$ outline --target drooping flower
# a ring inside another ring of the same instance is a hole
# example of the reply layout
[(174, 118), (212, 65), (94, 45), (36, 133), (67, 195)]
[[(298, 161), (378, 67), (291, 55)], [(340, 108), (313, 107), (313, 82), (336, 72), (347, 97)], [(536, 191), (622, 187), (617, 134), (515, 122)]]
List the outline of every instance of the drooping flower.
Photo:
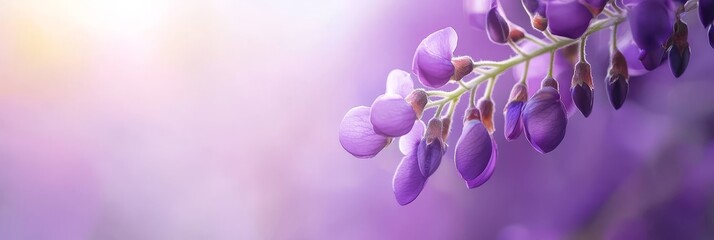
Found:
[(577, 38), (583, 35), (589, 26), (590, 22), (593, 18), (593, 13), (584, 5), (576, 0), (551, 0), (547, 5), (547, 13), (548, 25), (551, 33), (556, 35), (573, 39)]
[(455, 73), (455, 67), (452, 62), (453, 54), (457, 45), (458, 36), (453, 28), (447, 27), (431, 34), (424, 39), (419, 45), (415, 53), (413, 60), (412, 69), (421, 83), (426, 86), (434, 88), (438, 88), (446, 84)]
[(648, 70), (653, 70), (662, 64), (665, 59), (665, 45), (672, 32), (672, 13), (670, 9), (664, 1), (654, 0), (642, 0), (632, 9), (629, 17), (630, 26), (632, 33), (633, 39), (640, 49), (640, 53), (639, 58), (643, 65)]
[(509, 26), (507, 22), (502, 15), (498, 7), (492, 7), (488, 12), (486, 18), (486, 31), (489, 38), (492, 42), (500, 44), (505, 44), (508, 40), (510, 29), (509, 31)]
[(523, 123), (526, 137), (529, 142), (538, 152), (547, 153), (555, 149), (563, 139), (565, 135), (567, 124), (567, 117), (566, 112), (557, 89), (557, 81), (550, 79), (545, 79), (540, 90), (528, 100), (523, 111)]
[(442, 140), (443, 132), (443, 124), (441, 120), (434, 118), (429, 121), (424, 138), (421, 139), (417, 148), (417, 158), (419, 165), (419, 169), (424, 177), (429, 177), (437, 170), (441, 162), (441, 160), (446, 151), (446, 146), (443, 138)]
[(607, 89), (608, 96), (613, 107), (617, 110), (623, 105), (628, 93), (629, 85), (629, 81), (628, 64), (624, 56), (620, 51), (615, 49), (615, 50), (612, 54), (607, 76), (605, 80), (605, 84)]
[(405, 205), (410, 203), (418, 197), (426, 182), (427, 178), (422, 174), (417, 157), (417, 149), (421, 138), (423, 138), (424, 132), (424, 123), (420, 121), (417, 121), (410, 132), (399, 139), (399, 149), (405, 156), (403, 157), (396, 170), (392, 181), (394, 194), (397, 201), (400, 205)]
[(408, 133), (417, 117), (421, 115), (419, 107), (413, 105), (404, 98), (409, 98), (413, 90), (413, 82), (409, 74), (401, 70), (392, 70), (388, 76), (385, 94), (377, 97), (371, 106), (369, 119), (376, 133), (388, 137), (398, 137)]
[(461, 135), (456, 145), (454, 157), (456, 168), (466, 182), (467, 181), (469, 188), (474, 188), (483, 183), (489, 178), (493, 171), (493, 167), (496, 160), (496, 152), (495, 141), (482, 122), (477, 119), (472, 119), (465, 122)]
[(586, 61), (581, 61), (576, 63), (574, 73), (572, 77), (571, 92), (573, 99), (575, 105), (585, 117), (588, 117), (591, 113), (593, 105), (594, 92), (593, 91), (594, 89), (592, 81), (592, 77), (590, 64)]
[(358, 158), (372, 158), (391, 142), (390, 138), (377, 134), (373, 129), (369, 119), (370, 108), (365, 106), (360, 106), (351, 109), (347, 112), (339, 126), (339, 140), (343, 148), (348, 152)]
[(504, 135), (506, 140), (510, 141), (514, 140), (520, 136), (523, 128), (522, 123), (522, 111), (525, 104), (528, 99), (527, 87), (522, 83), (518, 83), (513, 86), (510, 95), (509, 100), (504, 109)]

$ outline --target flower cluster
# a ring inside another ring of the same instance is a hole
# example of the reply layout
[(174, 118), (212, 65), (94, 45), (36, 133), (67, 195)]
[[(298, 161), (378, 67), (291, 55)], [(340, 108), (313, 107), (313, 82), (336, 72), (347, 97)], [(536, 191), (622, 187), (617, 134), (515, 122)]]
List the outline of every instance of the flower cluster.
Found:
[[(701, 21), (708, 30), (708, 39), (714, 48), (714, 0), (521, 0), (531, 19), (531, 26), (544, 37), (536, 37), (508, 19), (497, 0), (466, 0), (465, 8), (471, 27), (484, 31), (494, 44), (508, 45), (517, 55), (502, 61), (474, 61), (471, 57), (454, 55), (458, 40), (457, 32), (448, 26), (425, 37), (416, 48), (411, 71), (421, 85), (429, 89), (415, 89), (412, 74), (402, 70), (393, 70), (387, 77), (385, 93), (377, 97), (370, 106), (360, 106), (349, 110), (340, 124), (339, 140), (345, 150), (359, 158), (372, 158), (397, 138), (400, 151), (404, 154), (393, 178), (393, 189), (397, 202), (402, 205), (410, 203), (419, 195), (428, 179), (439, 167), (449, 145), (447, 141), (458, 103), (468, 91), (468, 105), (464, 112), (463, 127), (454, 148), (454, 164), (469, 189), (485, 184), (494, 172), (498, 151), (494, 138), (495, 126), (493, 119), (496, 106), (491, 97), (494, 87), (502, 73), (511, 68), (520, 80), (513, 85), (509, 99), (503, 110), (504, 118), (503, 133), (507, 141), (513, 141), (523, 134), (534, 149), (541, 153), (553, 152), (565, 137), (568, 118), (576, 108), (587, 118), (592, 112), (595, 86), (593, 82), (592, 69), (585, 54), (587, 36), (595, 32), (611, 28), (610, 63), (604, 83), (611, 103), (616, 110), (622, 107), (627, 96), (630, 76), (643, 74), (669, 61), (673, 75), (678, 78), (686, 71), (691, 50), (688, 41), (688, 28), (681, 18), (683, 14), (698, 8)], [(450, 83), (459, 84), (457, 89), (450, 91), (436, 90)], [(487, 85), (482, 95), (476, 99), (477, 89), (482, 84)], [(426, 120), (424, 111), (436, 107), (435, 113)], [(560, 85), (568, 84), (567, 79), (571, 89), (564, 89)], [(464, 80), (468, 75), (474, 75), (473, 80)]]

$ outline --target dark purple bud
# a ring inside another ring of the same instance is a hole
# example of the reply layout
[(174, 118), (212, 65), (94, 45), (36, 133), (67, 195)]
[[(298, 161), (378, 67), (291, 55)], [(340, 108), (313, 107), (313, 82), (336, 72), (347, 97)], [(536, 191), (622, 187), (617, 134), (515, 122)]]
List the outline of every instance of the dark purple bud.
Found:
[(704, 27), (708, 27), (708, 26), (713, 24), (714, 22), (714, 0), (699, 0), (698, 4), (699, 8), (699, 17)]
[(538, 14), (537, 14), (532, 17), (532, 19), (531, 24), (533, 28), (538, 30), (540, 31), (544, 31), (547, 29), (548, 25), (548, 19), (545, 17)]
[(519, 83), (513, 86), (510, 96), (509, 101), (504, 109), (504, 133), (506, 140), (511, 141), (519, 137), (522, 131), (522, 121), (521, 114), (527, 100), (528, 95), (527, 88), (524, 84)]
[(441, 137), (443, 133), (442, 129), (443, 123), (438, 119), (431, 119), (428, 124), (425, 136), (420, 142), (417, 148), (417, 159), (419, 163), (419, 169), (424, 177), (428, 177), (436, 171), (440, 164), (442, 158), (445, 153), (445, 147)]
[(452, 59), (452, 63), (455, 68), (454, 74), (451, 78), (452, 80), (459, 81), (465, 76), (469, 74), (473, 71), (473, 61), (470, 57), (466, 56), (462, 56), (460, 57), (456, 57)]
[(424, 186), (427, 178), (422, 175), (418, 164), (416, 152), (411, 152), (403, 157), (396, 170), (393, 180), (393, 189), (397, 202), (402, 206), (410, 203), (418, 197)]
[(534, 95), (529, 99), (523, 111), (523, 123), (526, 137), (529, 142), (538, 152), (547, 153), (555, 149), (563, 139), (565, 135), (567, 124), (567, 116), (564, 105), (560, 100), (560, 96), (557, 90), (551, 87), (543, 87)]
[(585, 117), (588, 117), (592, 111), (594, 94), (593, 93), (593, 87), (591, 69), (590, 64), (586, 62), (579, 61), (575, 66), (573, 78), (572, 79), (571, 90), (573, 101), (576, 106)]
[(489, 133), (493, 133), (495, 130), (493, 120), (493, 116), (495, 111), (494, 106), (494, 104), (491, 98), (481, 98), (477, 103), (477, 107), (479, 111), (480, 115), (480, 120), (489, 132)]
[(417, 115), (412, 106), (405, 99), (398, 95), (392, 94), (385, 94), (378, 97), (372, 104), (370, 112), (370, 120), (375, 132), (381, 135), (389, 137), (398, 137), (404, 135), (410, 131), (417, 117)]
[(688, 28), (686, 24), (680, 20), (676, 20), (674, 27), (674, 31), (671, 40), (671, 45), (668, 50), (669, 56), (670, 68), (674, 76), (678, 78), (683, 74), (687, 67), (689, 62), (690, 54), (690, 49), (688, 41)]
[(620, 51), (616, 50), (612, 55), (609, 69), (608, 74), (605, 80), (608, 96), (613, 107), (617, 110), (623, 105), (628, 93), (629, 85), (629, 78), (628, 67), (626, 59)]
[(582, 4), (578, 1), (574, 0), (554, 0), (547, 3), (547, 8), (548, 16), (547, 16), (550, 32), (556, 35), (573, 39), (577, 38), (583, 35), (587, 29), (593, 17), (592, 13)]
[(359, 158), (372, 158), (391, 142), (391, 139), (375, 133), (369, 120), (369, 116), (370, 108), (365, 106), (360, 106), (351, 109), (347, 112), (339, 126), (339, 140), (343, 148), (352, 155)]
[(508, 37), (509, 39), (510, 40), (516, 43), (517, 43), (523, 39), (525, 38), (525, 30), (519, 26), (511, 24), (509, 24), (509, 29), (510, 29)]
[(643, 1), (638, 4), (631, 10), (630, 17), (630, 25), (634, 41), (641, 50), (639, 59), (647, 70), (653, 70), (662, 64), (665, 57), (665, 45), (672, 32), (672, 24), (673, 14), (671, 10), (667, 7), (663, 1), (656, 1), (650, 0), (648, 1)]
[(454, 74), (455, 68), (451, 61), (453, 57), (453, 53), (457, 45), (458, 38), (454, 29), (449, 27), (433, 33), (426, 37), (419, 45), (416, 51), (413, 59), (412, 70), (416, 74), (419, 81), (425, 86), (434, 88), (438, 88), (446, 84)]
[(484, 173), (493, 153), (493, 140), (484, 125), (479, 120), (472, 120), (465, 123), (463, 128), (462, 133), (457, 142), (454, 155), (455, 165), (464, 180), (469, 181), (475, 179)]
[(500, 44), (504, 44), (507, 42), (509, 34), (509, 28), (508, 24), (499, 11), (497, 7), (493, 7), (488, 11), (486, 18), (486, 28), (487, 34), (489, 38), (492, 42)]

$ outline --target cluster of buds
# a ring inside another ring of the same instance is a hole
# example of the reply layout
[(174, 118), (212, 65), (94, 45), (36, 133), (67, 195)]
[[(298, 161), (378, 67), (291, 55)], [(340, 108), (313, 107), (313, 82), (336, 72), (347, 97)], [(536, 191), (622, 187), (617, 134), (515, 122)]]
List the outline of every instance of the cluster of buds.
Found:
[[(370, 106), (358, 106), (347, 112), (340, 125), (339, 140), (344, 149), (358, 158), (372, 158), (398, 138), (399, 149), (404, 155), (396, 170), (393, 180), (393, 190), (398, 203), (404, 206), (416, 199), (429, 179), (438, 168), (449, 147), (448, 140), (458, 103), (468, 92), (468, 104), (463, 113), (463, 127), (454, 148), (454, 165), (468, 188), (475, 188), (485, 183), (493, 174), (498, 153), (494, 134), (497, 128), (493, 118), (496, 107), (491, 95), (500, 75), (511, 67), (524, 65), (521, 81), (513, 85), (509, 99), (503, 109), (504, 118), (503, 133), (507, 141), (514, 141), (522, 134), (536, 151), (544, 154), (555, 150), (565, 137), (568, 120), (574, 105), (586, 118), (592, 113), (595, 88), (591, 66), (585, 57), (587, 36), (596, 31), (612, 28), (610, 63), (604, 82), (610, 102), (615, 109), (620, 109), (624, 104), (629, 88), (629, 78), (645, 71), (632, 71), (633, 67), (641, 66), (645, 70), (653, 70), (669, 60), (673, 75), (678, 78), (685, 72), (691, 52), (688, 40), (688, 28), (680, 16), (698, 6), (700, 18), (708, 30), (709, 41), (714, 48), (714, 0), (630, 0), (623, 4), (607, 0), (522, 0), (523, 6), (531, 18), (531, 26), (544, 37), (533, 36), (507, 18), (497, 0), (465, 0), (465, 7), (470, 25), (484, 32), (493, 43), (508, 45), (517, 55), (501, 62), (475, 61), (469, 56), (454, 56), (458, 40), (457, 32), (449, 27), (430, 34), (417, 46), (413, 59), (411, 71), (423, 88), (415, 88), (411, 73), (401, 70), (393, 70), (387, 77), (385, 93), (377, 97)], [(550, 55), (547, 74), (529, 73), (529, 67), (546, 55)], [(539, 83), (529, 95), (529, 77), (538, 77)], [(460, 86), (451, 92), (437, 90), (450, 83), (455, 83)], [(617, 37), (627, 35), (631, 44), (621, 47)], [(618, 34), (618, 26), (629, 21), (629, 28)], [(482, 84), (488, 84), (479, 99), (477, 88)], [(437, 108), (433, 115), (425, 116), (425, 109)], [(571, 88), (564, 91), (560, 85), (569, 83)], [(463, 78), (473, 74), (474, 78), (468, 81)]]

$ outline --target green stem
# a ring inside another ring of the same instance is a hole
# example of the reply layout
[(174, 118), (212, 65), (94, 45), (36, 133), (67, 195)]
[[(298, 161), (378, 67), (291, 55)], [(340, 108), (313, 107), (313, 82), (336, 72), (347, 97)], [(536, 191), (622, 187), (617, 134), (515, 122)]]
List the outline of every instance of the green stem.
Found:
[[(527, 54), (528, 55), (517, 55), (503, 61), (497, 62), (497, 66), (482, 74), (477, 76), (471, 80), (464, 83), (465, 86), (472, 89), (482, 83), (501, 74), (514, 66), (525, 62), (546, 53), (552, 52), (558, 49), (569, 46), (578, 42), (580, 38), (576, 39), (556, 38), (554, 42)], [(626, 18), (625, 14), (602, 19), (593, 22), (583, 36), (586, 36), (590, 34), (623, 22)], [(469, 89), (461, 87), (450, 92), (442, 98), (434, 101), (430, 101), (426, 106), (426, 108), (441, 106), (459, 97)]]
[(586, 45), (587, 35), (584, 35), (584, 36), (580, 38), (579, 52), (580, 62), (586, 62), (585, 49)]
[[(525, 62), (525, 66), (524, 69), (520, 83), (526, 85), (527, 87), (527, 82), (526, 82), (529, 69), (530, 65), (530, 60), (528, 60)], [(549, 74), (552, 74), (552, 72), (551, 70)]]

